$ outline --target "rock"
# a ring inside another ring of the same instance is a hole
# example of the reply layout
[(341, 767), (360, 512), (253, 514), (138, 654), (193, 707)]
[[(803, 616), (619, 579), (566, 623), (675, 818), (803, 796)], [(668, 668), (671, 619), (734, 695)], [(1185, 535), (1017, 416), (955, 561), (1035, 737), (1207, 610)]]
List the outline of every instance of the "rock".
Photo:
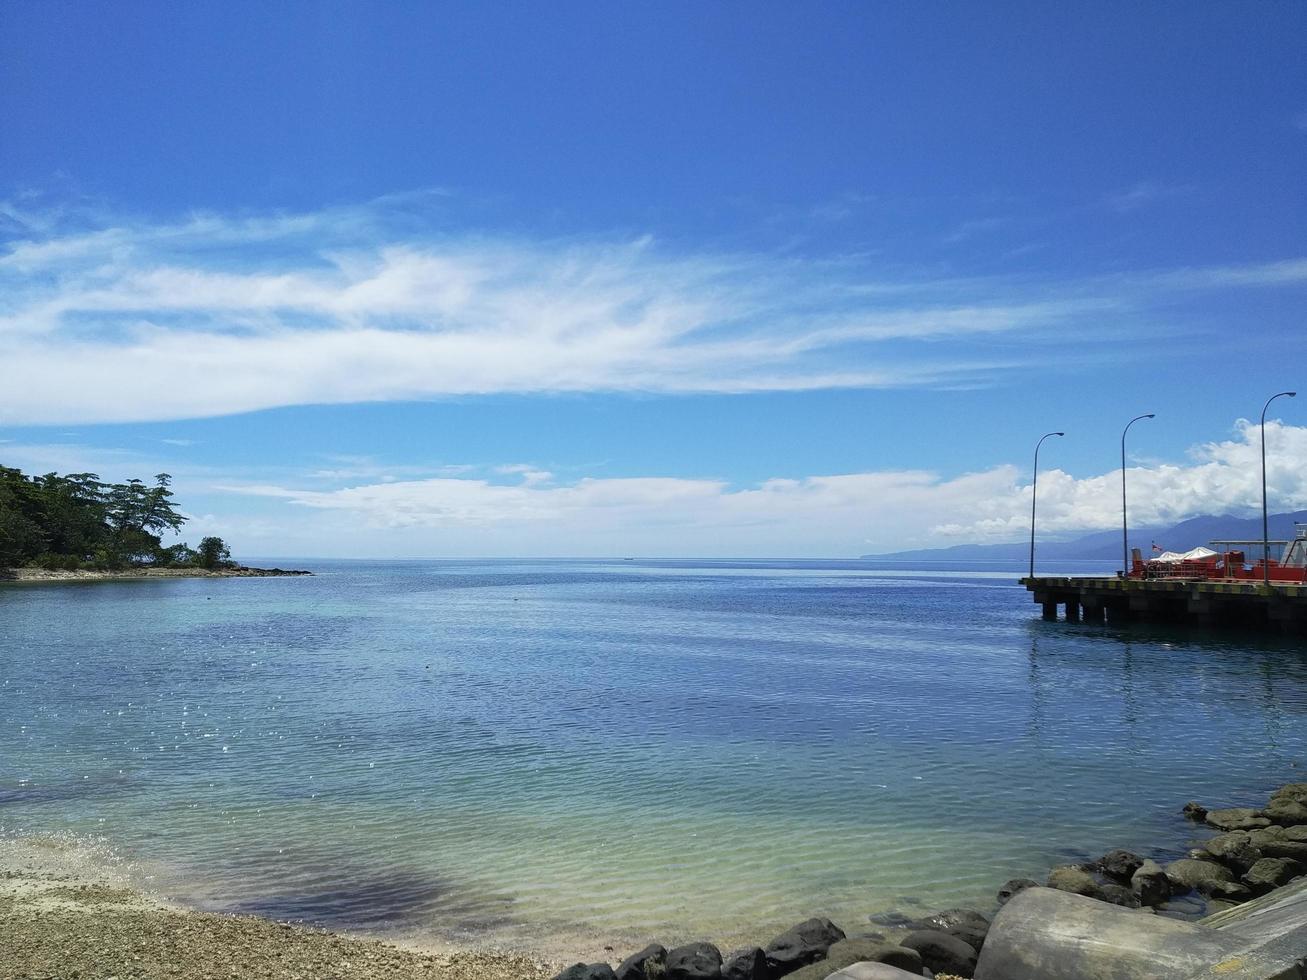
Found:
[(1249, 832), (1251, 842), (1261, 853), (1262, 857), (1275, 857), (1292, 859), (1307, 863), (1307, 826), (1297, 826), (1288, 828), (1274, 826)]
[(862, 939), (843, 939), (831, 945), (826, 957), (785, 976), (784, 980), (825, 980), (833, 972), (863, 962), (882, 963), (912, 972), (919, 977), (922, 966), (922, 958), (918, 952), (897, 944), (883, 943)]
[(1144, 906), (1159, 906), (1172, 896), (1173, 889), (1171, 881), (1162, 867), (1152, 860), (1146, 860), (1131, 878), (1131, 889)]
[(1109, 903), (1127, 908), (1139, 908), (1141, 904), (1139, 897), (1128, 887), (1114, 883), (1105, 883), (1101, 887), (1103, 893), (1102, 900)]
[(997, 894), (997, 900), (999, 905), (1004, 905), (1015, 895), (1024, 890), (1031, 887), (1038, 887), (1038, 883), (1034, 880), (1022, 878), (1024, 879), (1012, 879), (1006, 882), (1000, 889)]
[(1186, 818), (1196, 822), (1203, 822), (1208, 812), (1206, 808), (1195, 802), (1191, 801), (1184, 805), (1182, 812)]
[(954, 908), (912, 922), (910, 928), (919, 931), (940, 931), (956, 937), (967, 943), (979, 953), (990, 927), (990, 920), (978, 911), (965, 908)]
[(1143, 858), (1131, 852), (1119, 848), (1102, 855), (1095, 864), (1103, 873), (1123, 883), (1129, 883), (1135, 871), (1145, 862)]
[(1272, 823), (1283, 826), (1292, 826), (1307, 825), (1307, 804), (1294, 799), (1286, 798), (1273, 798), (1263, 812)]
[(1164, 867), (1166, 875), (1178, 891), (1198, 890), (1205, 893), (1206, 887), (1214, 882), (1234, 883), (1236, 877), (1228, 868), (1214, 861), (1195, 860), (1186, 858), (1171, 862)]
[(1281, 858), (1262, 858), (1253, 865), (1243, 877), (1243, 881), (1254, 894), (1262, 894), (1287, 883), (1301, 872), (1302, 867), (1297, 861)]
[(1201, 890), (1209, 900), (1214, 899), (1230, 903), (1240, 903), (1248, 900), (1253, 897), (1252, 891), (1244, 884), (1237, 882), (1210, 882)]
[(1261, 853), (1253, 844), (1248, 831), (1234, 831), (1219, 835), (1209, 840), (1203, 845), (1203, 849), (1222, 863), (1240, 873), (1246, 871), (1262, 857)]
[(1212, 862), (1217, 862), (1217, 858), (1203, 847), (1195, 847), (1190, 849), (1185, 853), (1188, 859)]
[(827, 980), (920, 980), (921, 974), (903, 970), (884, 963), (867, 962), (855, 964), (831, 975)]
[(1271, 822), (1258, 811), (1250, 808), (1230, 808), (1228, 809), (1212, 810), (1207, 812), (1205, 819), (1208, 824), (1222, 831), (1250, 830), (1269, 826)]
[(616, 980), (661, 980), (664, 974), (667, 955), (667, 949), (659, 944), (652, 944), (622, 961), (615, 972)]
[(812, 918), (793, 927), (774, 939), (765, 950), (767, 965), (773, 976), (780, 977), (824, 957), (832, 944), (845, 938), (845, 933), (826, 918)]
[(1275, 791), (1271, 797), (1271, 801), (1282, 800), (1289, 800), (1307, 805), (1307, 782), (1286, 784)]
[(698, 942), (678, 947), (667, 953), (665, 964), (665, 980), (721, 980), (722, 958), (717, 947), (710, 943)]
[(735, 951), (726, 958), (722, 968), (722, 980), (768, 980), (769, 976), (767, 969), (765, 954), (761, 948), (755, 947)]
[(936, 973), (956, 974), (969, 977), (973, 974), (977, 960), (976, 950), (961, 940), (942, 932), (925, 930), (911, 933), (900, 942), (902, 946), (920, 952), (922, 963)]
[(888, 927), (899, 927), (906, 926), (912, 921), (911, 917), (901, 912), (895, 910), (871, 914), (867, 918), (872, 923)]
[(1049, 875), (1047, 884), (1050, 888), (1101, 900), (1103, 896), (1102, 888), (1092, 874), (1081, 866), (1068, 865), (1054, 868)]
[(582, 963), (577, 963), (556, 976), (553, 980), (614, 980), (615, 974), (609, 965), (605, 963), (599, 963), (587, 965)]

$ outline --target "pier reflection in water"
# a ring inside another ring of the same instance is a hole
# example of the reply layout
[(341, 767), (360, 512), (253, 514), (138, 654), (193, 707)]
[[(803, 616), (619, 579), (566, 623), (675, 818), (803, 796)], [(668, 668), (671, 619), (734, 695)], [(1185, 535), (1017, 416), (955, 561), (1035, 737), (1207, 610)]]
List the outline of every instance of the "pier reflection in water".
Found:
[(0, 825), (5, 833), (67, 832), (104, 838), (151, 869), (168, 892), (205, 905), (343, 925), (531, 945), (575, 931), (627, 940), (752, 936), (816, 912), (851, 923), (910, 899), (936, 906), (987, 899), (1005, 878), (1039, 874), (1069, 854), (1186, 839), (1177, 809), (1186, 799), (1241, 803), (1292, 777), (1307, 755), (1307, 663), (1299, 646), (1278, 639), (1041, 622), (1013, 567), (906, 567), (853, 562), (635, 562), (318, 563), (316, 578), (0, 587)]

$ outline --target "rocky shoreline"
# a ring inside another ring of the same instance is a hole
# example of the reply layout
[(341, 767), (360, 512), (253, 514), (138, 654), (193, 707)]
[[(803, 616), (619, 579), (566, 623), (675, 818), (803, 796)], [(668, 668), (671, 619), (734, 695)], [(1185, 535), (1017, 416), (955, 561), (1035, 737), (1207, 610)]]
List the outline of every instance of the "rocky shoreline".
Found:
[(312, 572), (305, 570), (236, 566), (231, 568), (210, 569), (190, 568), (139, 568), (108, 571), (92, 570), (53, 570), (29, 567), (0, 569), (0, 581), (39, 582), (117, 580), (134, 580), (156, 578), (230, 578), (253, 577), (310, 576)]
[[(712, 942), (696, 942), (669, 949), (653, 943), (614, 966), (607, 963), (575, 964), (555, 976), (554, 980), (887, 980), (915, 977), (956, 980), (974, 976), (995, 911), (1018, 893), (1041, 885), (1032, 879), (1012, 879), (999, 888), (991, 909), (955, 908), (917, 919), (894, 912), (869, 916), (869, 925), (884, 925), (883, 931), (864, 928), (849, 934), (826, 918), (810, 918), (779, 935), (766, 946), (741, 949), (724, 955)], [(1159, 848), (1151, 858), (1116, 848), (1089, 862), (1051, 868), (1044, 886), (1132, 910), (1140, 914), (1192, 919), (1226, 910), (1289, 883), (1307, 872), (1307, 781), (1277, 788), (1265, 806), (1209, 809), (1194, 801), (1184, 805), (1182, 814), (1203, 829), (1205, 836), (1188, 842), (1182, 856), (1163, 862), (1163, 855), (1181, 852), (1182, 847)]]

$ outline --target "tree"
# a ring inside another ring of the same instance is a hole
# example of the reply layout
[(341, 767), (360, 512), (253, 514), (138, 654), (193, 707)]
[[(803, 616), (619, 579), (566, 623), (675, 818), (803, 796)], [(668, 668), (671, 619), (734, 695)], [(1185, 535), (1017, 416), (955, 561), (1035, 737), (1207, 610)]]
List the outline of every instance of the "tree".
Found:
[(197, 564), (201, 567), (211, 570), (232, 564), (229, 548), (220, 537), (208, 536), (202, 539), (197, 550)]

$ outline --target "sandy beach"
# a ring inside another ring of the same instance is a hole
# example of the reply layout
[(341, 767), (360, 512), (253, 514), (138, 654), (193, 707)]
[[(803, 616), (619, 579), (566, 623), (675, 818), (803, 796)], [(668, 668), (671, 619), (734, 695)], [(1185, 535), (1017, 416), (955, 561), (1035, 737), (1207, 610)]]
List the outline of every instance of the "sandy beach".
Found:
[(467, 951), (433, 953), (399, 948), (390, 944), (245, 916), (218, 915), (175, 907), (133, 888), (126, 876), (88, 862), (80, 848), (51, 839), (0, 841), (0, 980), (77, 980), (186, 977), (190, 980), (214, 978), (390, 978), (402, 980), (546, 980), (560, 967), (510, 953)]

